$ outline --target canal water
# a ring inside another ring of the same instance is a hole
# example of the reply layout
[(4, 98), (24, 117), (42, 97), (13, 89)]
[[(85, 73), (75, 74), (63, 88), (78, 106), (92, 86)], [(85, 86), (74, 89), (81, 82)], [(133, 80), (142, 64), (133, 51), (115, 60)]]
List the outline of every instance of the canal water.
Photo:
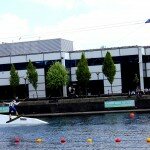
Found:
[[(115, 113), (113, 114), (109, 114), (82, 116), (58, 117), (46, 118), (42, 118), (50, 123), (45, 125), (27, 126), (29, 125), (23, 126), (6, 126), (0, 125), (0, 149), (5, 150), (50, 150), (109, 150), (150, 150), (150, 143), (147, 142), (147, 139), (150, 138), (150, 113), (136, 113), (134, 118), (130, 118), (130, 113)], [(119, 142), (115, 141), (119, 138)]]

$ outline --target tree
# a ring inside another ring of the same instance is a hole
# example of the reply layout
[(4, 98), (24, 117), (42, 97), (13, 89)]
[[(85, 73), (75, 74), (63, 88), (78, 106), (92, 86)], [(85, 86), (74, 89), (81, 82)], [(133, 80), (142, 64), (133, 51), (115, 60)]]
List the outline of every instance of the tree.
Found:
[(136, 89), (139, 83), (139, 79), (137, 74), (135, 74), (135, 76), (133, 80), (133, 81), (134, 82)]
[(61, 93), (62, 87), (62, 86), (68, 84), (69, 78), (68, 72), (66, 68), (59, 62), (55, 62), (48, 70), (46, 77), (47, 85), (47, 87), (53, 90), (53, 89), (57, 89), (55, 90), (59, 89), (60, 94), (62, 97), (62, 91)]
[(13, 89), (13, 96), (16, 97), (16, 89), (19, 84), (20, 80), (18, 73), (16, 70), (14, 65), (12, 64), (10, 72), (10, 78), (9, 82), (10, 80), (10, 85)]
[(87, 86), (89, 81), (91, 77), (91, 74), (89, 70), (87, 60), (84, 53), (82, 53), (81, 58), (79, 61), (77, 65), (76, 76), (78, 83), (82, 90), (82, 93), (84, 89), (86, 92), (86, 97), (87, 95)]
[(37, 86), (38, 78), (38, 74), (35, 67), (31, 61), (30, 59), (29, 62), (27, 66), (27, 78), (29, 82), (30, 83), (31, 83), (36, 92), (37, 97), (38, 99)]
[(111, 52), (107, 52), (105, 56), (102, 68), (103, 74), (104, 74), (111, 85), (111, 91), (113, 94), (112, 87), (112, 86), (116, 72), (116, 68), (114, 62), (110, 53)]

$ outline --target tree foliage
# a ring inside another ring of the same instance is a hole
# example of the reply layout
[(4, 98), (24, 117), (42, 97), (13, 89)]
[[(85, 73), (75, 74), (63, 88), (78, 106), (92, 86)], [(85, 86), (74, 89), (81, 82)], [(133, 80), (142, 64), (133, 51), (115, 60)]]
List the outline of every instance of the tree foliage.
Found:
[(116, 68), (114, 62), (110, 53), (111, 52), (107, 52), (105, 56), (102, 68), (103, 74), (108, 78), (106, 79), (110, 82), (111, 86), (111, 90), (112, 90), (112, 86), (116, 72)]
[(77, 80), (79, 84), (82, 88), (86, 88), (89, 81), (91, 77), (91, 74), (89, 70), (87, 60), (84, 53), (82, 53), (81, 58), (78, 63), (77, 65), (76, 76)]
[(135, 74), (133, 81), (136, 87), (137, 87), (139, 83), (139, 79), (137, 74)]
[[(36, 92), (37, 95), (37, 86), (38, 78), (38, 74), (35, 67), (31, 61), (30, 59), (29, 62), (27, 66), (27, 78), (29, 82), (30, 83), (31, 83)], [(38, 95), (37, 96), (38, 98)]]
[(10, 87), (11, 85), (14, 91), (14, 97), (16, 95), (16, 91), (15, 91), (18, 85), (19, 85), (20, 79), (17, 71), (16, 70), (14, 65), (12, 64), (10, 72)]
[(55, 62), (48, 70), (46, 77), (47, 85), (48, 88), (53, 89), (57, 89), (62, 88), (62, 86), (67, 84), (69, 79), (68, 72), (66, 68), (59, 62)]

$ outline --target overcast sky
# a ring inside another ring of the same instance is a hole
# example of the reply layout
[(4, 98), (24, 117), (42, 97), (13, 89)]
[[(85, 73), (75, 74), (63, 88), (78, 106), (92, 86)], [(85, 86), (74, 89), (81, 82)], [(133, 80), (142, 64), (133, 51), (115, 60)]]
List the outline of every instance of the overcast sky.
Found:
[(28, 41), (42, 39), (62, 38), (74, 41), (74, 50), (85, 49), (90, 49), (99, 48), (103, 46), (108, 47), (126, 46), (137, 45), (141, 46), (144, 45), (150, 45), (150, 24), (144, 24), (150, 17), (150, 0), (0, 0), (0, 42), (9, 42)]

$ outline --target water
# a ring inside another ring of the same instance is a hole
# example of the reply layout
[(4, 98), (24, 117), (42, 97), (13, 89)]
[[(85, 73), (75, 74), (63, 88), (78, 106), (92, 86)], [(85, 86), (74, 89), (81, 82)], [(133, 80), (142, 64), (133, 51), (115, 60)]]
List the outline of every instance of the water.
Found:
[[(118, 114), (108, 114), (100, 115), (82, 116), (66, 117), (62, 117), (44, 118), (50, 123), (47, 125), (25, 126), (0, 126), (0, 149), (5, 150), (50, 150), (108, 150), (146, 150), (150, 149), (150, 143), (147, 143), (147, 138), (150, 137), (150, 115), (147, 113), (140, 114), (136, 114), (134, 119), (129, 118), (129, 113), (120, 113)], [(20, 142), (16, 144), (13, 139), (19, 136)], [(115, 143), (115, 138), (121, 138), (122, 141), (119, 143)], [(63, 144), (60, 142), (62, 137), (64, 137), (67, 143)], [(39, 138), (43, 140), (43, 142), (37, 143), (35, 139)], [(87, 143), (87, 139), (92, 139), (93, 143)]]

